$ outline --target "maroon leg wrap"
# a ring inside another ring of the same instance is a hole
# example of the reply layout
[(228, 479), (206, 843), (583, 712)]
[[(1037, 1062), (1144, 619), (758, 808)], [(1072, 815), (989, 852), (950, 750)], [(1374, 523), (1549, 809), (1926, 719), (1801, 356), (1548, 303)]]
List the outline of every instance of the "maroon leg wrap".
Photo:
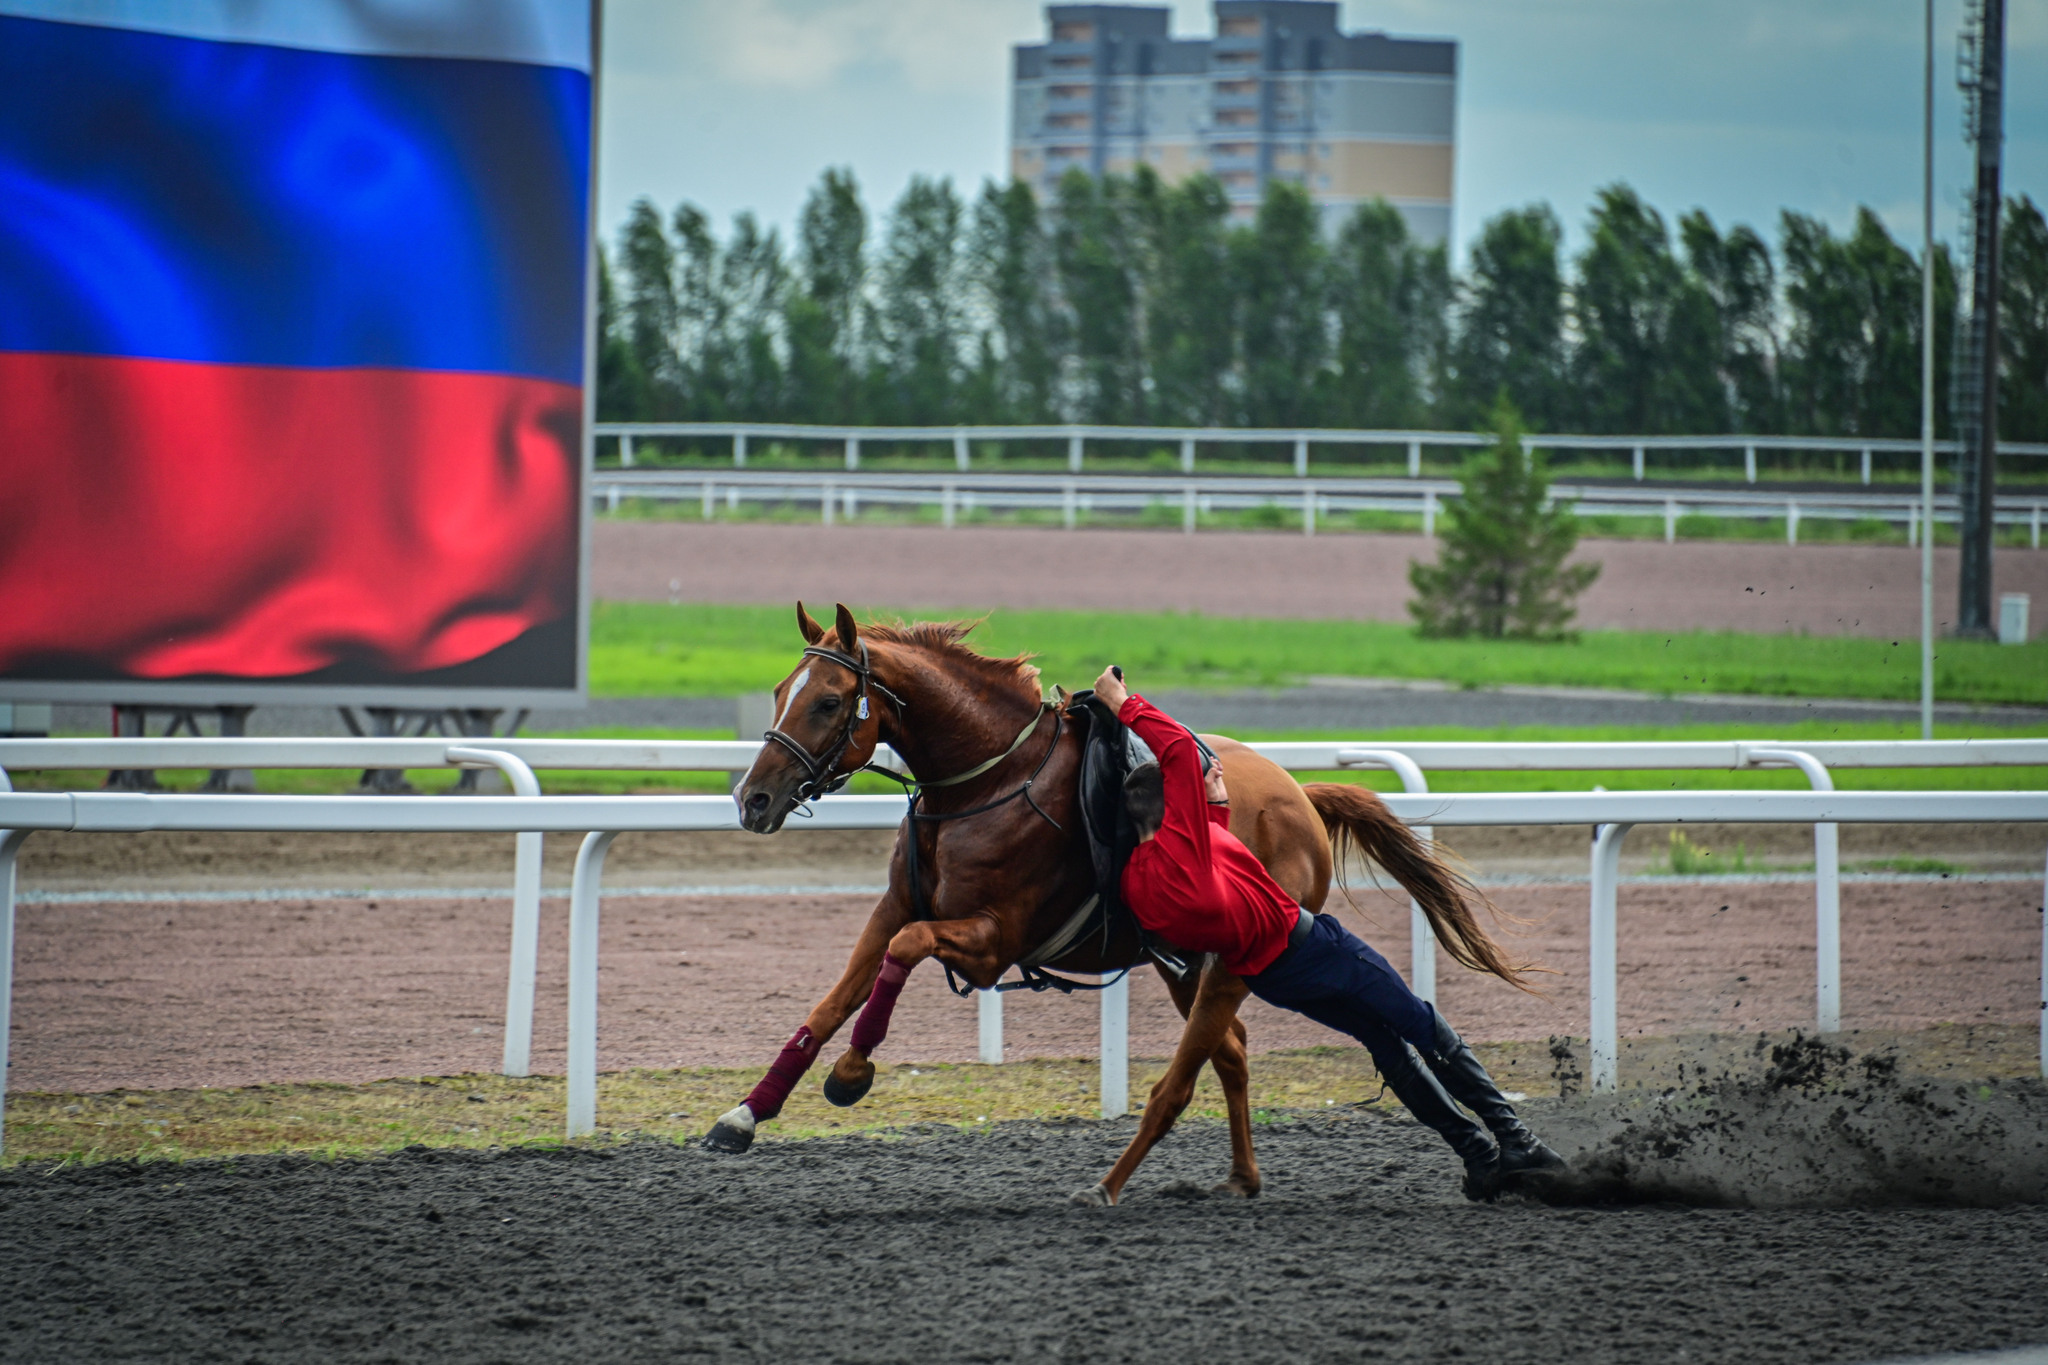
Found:
[(912, 967), (885, 952), (878, 978), (870, 996), (856, 1022), (851, 1039), (851, 1047), (864, 1055), (870, 1055), (886, 1038), (894, 1008)]
[(799, 1028), (745, 1102), (757, 1121), (766, 1121), (777, 1116), (795, 1085), (816, 1058), (817, 1048), (808, 1024)]

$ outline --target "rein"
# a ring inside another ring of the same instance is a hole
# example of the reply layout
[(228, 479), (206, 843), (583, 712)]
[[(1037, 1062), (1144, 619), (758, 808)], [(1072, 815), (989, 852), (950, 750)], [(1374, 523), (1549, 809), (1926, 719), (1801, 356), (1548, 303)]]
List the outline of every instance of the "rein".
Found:
[[(915, 919), (928, 921), (934, 918), (922, 893), (917, 826), (975, 817), (1021, 798), (1055, 830), (1065, 831), (1038, 803), (1031, 789), (1058, 747), (1064, 729), (1065, 713), (1056, 700), (1044, 697), (1037, 712), (1003, 751), (963, 772), (944, 779), (923, 781), (868, 762), (840, 773), (836, 771), (860, 724), (870, 717), (869, 693), (871, 688), (889, 698), (900, 721), (907, 704), (874, 676), (865, 639), (861, 641), (859, 658), (845, 651), (815, 645), (805, 648), (802, 656), (832, 660), (858, 677), (857, 703), (832, 744), (815, 756), (796, 739), (774, 726), (764, 731), (764, 739), (779, 744), (802, 763), (808, 776), (795, 791), (800, 805), (842, 789), (855, 773), (868, 770), (904, 786), (912, 837), (905, 844), (911, 908)], [(960, 811), (928, 813), (918, 809), (925, 790), (955, 786), (986, 774), (1015, 754), (1037, 729), (1048, 711), (1056, 720), (1051, 739), (1030, 774), (1019, 787), (989, 802)], [(1072, 991), (1105, 989), (1128, 974), (1129, 967), (1098, 983), (1078, 982), (1020, 963), (1021, 981), (999, 984), (995, 990)], [(958, 981), (951, 967), (944, 964), (949, 989), (964, 999), (975, 989)]]

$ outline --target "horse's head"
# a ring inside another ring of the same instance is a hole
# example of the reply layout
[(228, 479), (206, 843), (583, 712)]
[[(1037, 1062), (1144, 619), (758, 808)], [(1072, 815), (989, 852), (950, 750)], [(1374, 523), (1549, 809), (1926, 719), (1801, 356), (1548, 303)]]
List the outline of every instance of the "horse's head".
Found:
[(879, 743), (883, 695), (872, 680), (870, 654), (846, 605), (839, 604), (834, 629), (829, 632), (813, 619), (799, 601), (795, 612), (807, 648), (796, 669), (774, 690), (774, 717), (760, 753), (733, 794), (743, 828), (766, 835), (778, 831), (793, 809), (868, 762)]

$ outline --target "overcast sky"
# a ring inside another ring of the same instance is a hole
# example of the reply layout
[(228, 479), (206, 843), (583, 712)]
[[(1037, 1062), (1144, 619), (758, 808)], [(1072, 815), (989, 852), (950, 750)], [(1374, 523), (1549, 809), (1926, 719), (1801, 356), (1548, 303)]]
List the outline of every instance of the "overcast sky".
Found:
[[(1859, 203), (1872, 205), (1909, 244), (1920, 237), (1921, 0), (1343, 0), (1345, 29), (1455, 38), (1461, 47), (1454, 236), (1461, 250), (1491, 213), (1542, 199), (1552, 203), (1577, 242), (1595, 188), (1626, 179), (1671, 220), (1692, 207), (1774, 232), (1780, 207), (1793, 207), (1845, 226)], [(749, 209), (787, 234), (807, 190), (826, 166), (851, 166), (872, 209), (886, 209), (914, 173), (951, 177), (966, 196), (1007, 170), (1009, 48), (1044, 38), (1043, 6), (1030, 0), (605, 0), (599, 218), (608, 241), (633, 200), (648, 195), (666, 211), (685, 198), (708, 210), (724, 231), (734, 213)], [(2048, 0), (2009, 0), (2006, 189), (2048, 201)], [(1936, 0), (1937, 233), (1950, 236), (1970, 176), (1953, 73), (1962, 0)], [(1175, 34), (1196, 37), (1214, 32), (1208, 4), (1173, 0)]]

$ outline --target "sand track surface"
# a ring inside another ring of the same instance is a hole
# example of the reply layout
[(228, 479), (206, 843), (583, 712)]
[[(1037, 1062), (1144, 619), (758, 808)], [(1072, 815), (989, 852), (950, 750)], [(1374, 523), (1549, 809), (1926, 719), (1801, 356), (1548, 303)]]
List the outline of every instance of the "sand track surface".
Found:
[(1852, 1362), (2048, 1339), (2039, 1248), (2048, 1242), (2048, 1207), (1707, 1209), (1676, 1204), (1568, 1209), (1461, 1203), (1447, 1149), (1412, 1121), (1341, 1113), (1261, 1129), (1266, 1194), (1254, 1201), (1193, 1197), (1224, 1171), (1227, 1139), (1216, 1125), (1191, 1126), (1157, 1151), (1119, 1209), (1077, 1209), (1061, 1196), (1092, 1183), (1129, 1136), (1131, 1124), (1025, 1124), (762, 1146), (737, 1159), (651, 1141), (592, 1151), (413, 1152), (362, 1163), (265, 1156), (228, 1162), (18, 1169), (0, 1176), (0, 1357), (49, 1365), (147, 1358), (265, 1362), (782, 1360), (811, 1362), (1472, 1360), (1506, 1362)]
[[(794, 600), (919, 609), (1054, 608), (1109, 610), (1198, 610), (1208, 615), (1405, 621), (1410, 559), (1434, 560), (1435, 541), (1390, 534), (1303, 535), (1283, 533), (1094, 529), (1084, 531), (1015, 527), (926, 528), (905, 526), (600, 521), (594, 539), (592, 595), (611, 600), (786, 604)], [(1917, 637), (1919, 626), (1919, 550), (1901, 546), (1714, 541), (1662, 542), (1587, 539), (1575, 558), (1604, 564), (1602, 575), (1580, 600), (1578, 623), (1587, 629), (1705, 629)], [(2002, 548), (1996, 557), (1997, 590), (2048, 600), (2048, 552)], [(1936, 601), (1945, 613), (1956, 600), (1957, 551), (1938, 549)]]
[[(344, 1081), (496, 1070), (500, 1053), (510, 910), (504, 898), (382, 899), (27, 904), (19, 909), (11, 1087), (63, 1091), (239, 1085), (297, 1078)], [(605, 900), (601, 930), (600, 1067), (764, 1066), (841, 971), (873, 898), (841, 895), (619, 896)], [(1709, 1031), (1726, 1034), (1812, 1025), (1813, 895), (1808, 884), (1633, 884), (1623, 887), (1620, 905), (1620, 1016), (1623, 1038)], [(2038, 1017), (2040, 883), (1961, 880), (1848, 884), (1843, 888), (1844, 1020), (1851, 1029), (1919, 1029), (1945, 1022), (2031, 1026)], [(1559, 971), (1533, 996), (1444, 962), (1440, 1000), (1449, 1019), (1477, 1041), (1586, 1035), (1586, 888), (1528, 884), (1493, 891), (1502, 909), (1527, 921), (1513, 945)], [(897, 1010), (883, 1061), (971, 1060), (976, 1052), (975, 1004), (950, 996), (937, 969), (915, 974)], [(1093, 996), (1006, 996), (1007, 1056), (1093, 1056), (1100, 1023)], [(544, 901), (534, 1070), (559, 1075), (564, 1067), (566, 904)], [(1155, 972), (1133, 974), (1131, 1041), (1135, 1056), (1169, 1056), (1180, 1024)], [(1407, 906), (1366, 891), (1344, 920), (1404, 968), (1409, 959)], [(1248, 1001), (1244, 1013), (1255, 1052), (1343, 1041), (1299, 1017)]]

